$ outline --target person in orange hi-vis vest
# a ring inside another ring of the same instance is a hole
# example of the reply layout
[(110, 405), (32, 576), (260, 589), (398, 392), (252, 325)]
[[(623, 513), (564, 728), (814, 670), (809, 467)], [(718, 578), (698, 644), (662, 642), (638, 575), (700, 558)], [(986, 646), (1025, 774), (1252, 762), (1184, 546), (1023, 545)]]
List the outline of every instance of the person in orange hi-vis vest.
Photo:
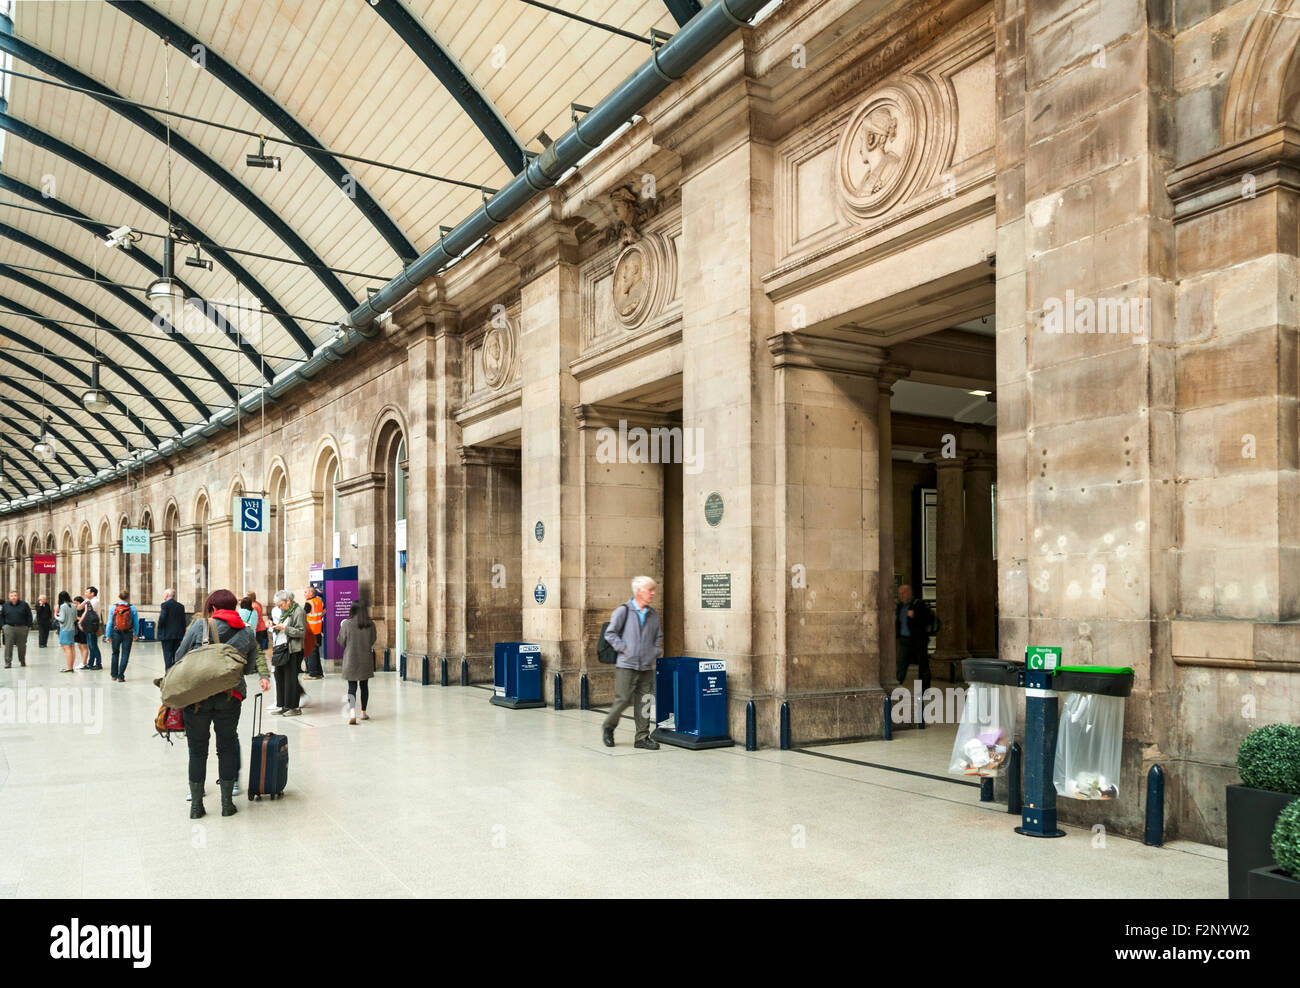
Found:
[(305, 592), (304, 606), (306, 617), (307, 630), (314, 638), (314, 646), (310, 651), (304, 650), (307, 672), (306, 678), (312, 680), (324, 679), (321, 648), (323, 639), (324, 604), (313, 587), (309, 586)]

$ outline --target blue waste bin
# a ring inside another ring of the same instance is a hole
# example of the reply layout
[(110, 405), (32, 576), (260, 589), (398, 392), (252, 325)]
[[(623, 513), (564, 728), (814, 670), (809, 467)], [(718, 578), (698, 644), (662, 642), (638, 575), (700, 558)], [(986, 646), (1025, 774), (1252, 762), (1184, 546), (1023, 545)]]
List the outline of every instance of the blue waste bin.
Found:
[(542, 696), (540, 645), (517, 642), (497, 642), (494, 648), (494, 690), (489, 702), (512, 709), (541, 707), (545, 705)]
[(156, 621), (141, 618), (138, 623), (139, 627), (139, 639), (146, 641), (154, 641), (156, 636), (155, 630), (156, 626)]
[(654, 740), (694, 750), (730, 746), (735, 744), (728, 734), (725, 661), (689, 657), (665, 657), (658, 660), (655, 678), (656, 720), (659, 725), (672, 721), (672, 727), (659, 726), (651, 735)]

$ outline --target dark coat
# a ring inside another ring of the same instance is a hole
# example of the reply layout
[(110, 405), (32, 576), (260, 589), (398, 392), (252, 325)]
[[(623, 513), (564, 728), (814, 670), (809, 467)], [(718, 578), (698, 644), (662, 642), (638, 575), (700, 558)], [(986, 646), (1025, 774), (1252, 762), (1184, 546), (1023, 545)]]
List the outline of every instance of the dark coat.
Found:
[(895, 601), (895, 631), (896, 637), (902, 637), (902, 622), (905, 612), (911, 608), (915, 616), (909, 620), (910, 634), (922, 639), (928, 639), (934, 626), (934, 616), (927, 602), (915, 596), (905, 604)]
[(374, 662), (371, 652), (376, 639), (376, 629), (373, 624), (367, 629), (356, 628), (356, 619), (349, 617), (342, 622), (338, 636), (338, 645), (344, 649), (342, 664), (342, 678), (347, 681), (357, 681), (372, 678), (374, 673)]
[(159, 640), (179, 640), (183, 638), (187, 630), (184, 608), (178, 601), (173, 598), (163, 602), (154, 636)]

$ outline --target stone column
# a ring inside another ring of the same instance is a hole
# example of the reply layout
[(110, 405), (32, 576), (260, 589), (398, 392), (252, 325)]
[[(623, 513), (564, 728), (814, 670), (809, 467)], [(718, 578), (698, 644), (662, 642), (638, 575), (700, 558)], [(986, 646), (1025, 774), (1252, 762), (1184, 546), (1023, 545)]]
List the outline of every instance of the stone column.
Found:
[[(377, 529), (383, 518), (383, 499), (386, 495), (386, 474), (375, 472), (366, 472), (339, 481), (336, 487), (338, 494), (338, 526), (340, 534), (340, 566), (358, 566), (359, 595), (365, 600), (375, 600), (375, 582), (384, 582), (384, 577), (379, 575), (383, 563), (379, 558)], [(391, 568), (391, 559), (387, 563)]]
[(521, 564), (522, 538), (533, 538), (531, 526), (526, 534), (521, 529), (520, 451), (506, 448), (469, 446), (459, 449), (463, 487), (464, 520), (450, 549), (460, 561), (458, 581), (463, 588), (463, 607), (447, 612), (448, 664), (457, 670), (462, 656), (468, 663), (471, 682), (491, 682), (494, 642), (519, 640), (524, 636), (520, 596), (531, 593), (532, 584)]
[(239, 535), (233, 531), (233, 519), (227, 515), (220, 517), (213, 517), (208, 521), (207, 531), (209, 559), (208, 592), (221, 588), (236, 589), (243, 575), (237, 572), (238, 562), (238, 553), (234, 541)]
[(976, 456), (967, 461), (964, 482), (966, 515), (965, 538), (965, 567), (967, 646), (971, 656), (981, 658), (996, 658), (996, 623), (997, 603), (994, 560), (992, 554), (992, 488), (996, 460), (990, 457)]
[[(654, 429), (666, 430), (675, 426), (672, 417), (618, 405), (583, 405), (576, 407), (582, 463), (580, 521), (582, 626), (580, 664), (588, 675), (592, 703), (604, 703), (613, 700), (613, 667), (600, 665), (595, 657), (601, 627), (616, 607), (631, 596), (631, 577), (644, 574), (665, 582), (664, 468), (657, 463), (632, 459), (631, 445), (638, 437), (634, 428), (646, 432), (645, 450), (660, 449)], [(661, 591), (655, 605), (666, 622), (664, 595)], [(627, 437), (626, 449), (617, 441), (620, 434)]]
[(880, 449), (877, 419), (880, 409), (876, 376), (885, 358), (880, 348), (785, 333), (767, 340), (775, 368), (775, 404), (779, 411), (774, 480), (777, 503), (775, 534), (783, 606), (777, 612), (778, 681), (791, 712), (792, 737), (799, 742), (872, 735), (881, 729), (879, 659), (881, 616), (879, 519), (880, 515)]
[[(566, 703), (577, 703), (581, 662), (582, 637), (580, 488), (582, 451), (573, 410), (578, 400), (578, 386), (569, 368), (579, 352), (578, 272), (576, 239), (571, 229), (559, 221), (561, 198), (554, 192), (539, 199), (515, 232), (526, 252), (516, 255), (522, 268), (519, 358), (525, 370), (522, 380), (522, 581), (523, 639), (541, 645), (544, 697), (551, 703), (554, 672), (562, 673)], [(546, 589), (545, 603), (536, 603), (533, 590), (540, 582)], [(540, 542), (533, 536), (538, 521), (544, 525), (544, 538)]]
[[(310, 566), (315, 563), (332, 563), (330, 559), (318, 555), (322, 548), (317, 544), (324, 498), (322, 493), (309, 491), (286, 498), (284, 502), (285, 520), (285, 536), (288, 547), (287, 569), (285, 575), (285, 588), (292, 591), (300, 604), (303, 598), (303, 590), (309, 581)], [(333, 547), (325, 546), (328, 552)]]
[(883, 684), (892, 683), (896, 670), (897, 644), (894, 619), (896, 595), (894, 578), (895, 532), (893, 478), (891, 397), (893, 384), (910, 374), (908, 367), (895, 363), (889, 363), (881, 367), (877, 380), (877, 405), (876, 418), (879, 446), (879, 478), (878, 482), (880, 563), (879, 568), (879, 658), (878, 681)]
[(201, 608), (203, 600), (196, 600), (198, 592), (206, 583), (199, 558), (199, 541), (202, 527), (196, 525), (178, 527), (176, 531), (177, 545), (177, 571), (178, 577), (177, 598), (188, 614), (193, 614)]
[(965, 593), (964, 548), (965, 517), (963, 480), (965, 457), (959, 454), (953, 457), (944, 457), (940, 451), (926, 455), (935, 464), (937, 481), (937, 577), (936, 581), (937, 613), (942, 625), (937, 637), (934, 661), (960, 660), (968, 656)]

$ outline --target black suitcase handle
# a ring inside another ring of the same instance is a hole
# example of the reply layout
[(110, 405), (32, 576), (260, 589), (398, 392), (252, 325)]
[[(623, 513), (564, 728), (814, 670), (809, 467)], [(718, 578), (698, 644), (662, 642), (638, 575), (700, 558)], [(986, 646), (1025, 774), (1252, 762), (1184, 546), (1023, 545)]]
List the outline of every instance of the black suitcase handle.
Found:
[(255, 695), (253, 722), (253, 738), (255, 739), (260, 732), (262, 712), (262, 694), (260, 689)]

